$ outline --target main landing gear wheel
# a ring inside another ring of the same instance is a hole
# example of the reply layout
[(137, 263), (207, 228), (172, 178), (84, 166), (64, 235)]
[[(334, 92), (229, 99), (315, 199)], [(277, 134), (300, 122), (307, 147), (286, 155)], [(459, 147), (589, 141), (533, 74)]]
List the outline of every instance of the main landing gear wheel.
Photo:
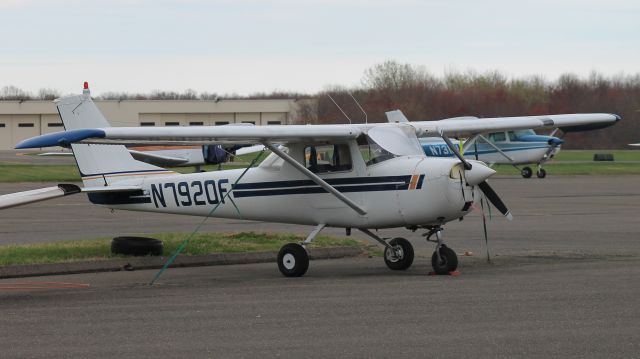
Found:
[(392, 270), (405, 270), (409, 268), (412, 264), (414, 257), (414, 251), (412, 246), (410, 242), (403, 238), (395, 238), (388, 242), (395, 250), (391, 250), (387, 247), (385, 248), (384, 255), (385, 264)]
[(529, 167), (525, 167), (521, 169), (521, 174), (523, 178), (531, 178), (533, 173), (532, 169)]
[(280, 250), (278, 256), (278, 267), (282, 274), (287, 277), (299, 277), (304, 275), (308, 269), (309, 265), (309, 257), (304, 247), (296, 243), (290, 243), (283, 246)]
[(538, 178), (545, 178), (546, 176), (546, 170), (543, 169), (543, 168), (539, 168), (541, 169), (538, 169), (537, 173), (536, 173)]
[(449, 248), (444, 245), (441, 245), (439, 250), (440, 258), (438, 258), (438, 253), (434, 251), (432, 258), (432, 266), (435, 273), (440, 275), (447, 274), (456, 270), (458, 263), (458, 259), (456, 254), (453, 250)]

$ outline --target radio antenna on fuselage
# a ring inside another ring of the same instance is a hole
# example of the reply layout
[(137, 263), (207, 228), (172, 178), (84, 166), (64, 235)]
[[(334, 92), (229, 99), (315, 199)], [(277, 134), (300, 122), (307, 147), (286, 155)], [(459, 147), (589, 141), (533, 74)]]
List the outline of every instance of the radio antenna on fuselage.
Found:
[(348, 93), (354, 101), (356, 104), (358, 106), (365, 116), (365, 124), (368, 124), (368, 118), (367, 114), (363, 108), (360, 104), (350, 92), (348, 92)]
[(348, 120), (350, 125), (351, 123), (352, 125), (352, 121), (342, 108), (340, 107), (330, 94), (327, 93), (327, 95), (331, 100), (337, 107)]

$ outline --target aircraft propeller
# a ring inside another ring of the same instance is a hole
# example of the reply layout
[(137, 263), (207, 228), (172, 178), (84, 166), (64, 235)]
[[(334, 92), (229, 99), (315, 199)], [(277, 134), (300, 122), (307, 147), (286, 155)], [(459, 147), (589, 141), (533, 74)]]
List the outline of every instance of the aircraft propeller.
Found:
[(480, 183), (479, 182), (478, 186), (484, 194), (488, 201), (504, 215), (508, 219), (512, 221), (513, 217), (509, 210), (501, 199), (488, 183), (484, 181)]
[(490, 203), (494, 205), (506, 218), (512, 221), (513, 217), (507, 207), (498, 195), (486, 181), (486, 179), (495, 172), (487, 166), (477, 162), (475, 167), (462, 156), (458, 150), (452, 143), (448, 137), (441, 135), (442, 138), (453, 153), (462, 163), (465, 169), (464, 174), (465, 180), (469, 186), (473, 186), (477, 185)]

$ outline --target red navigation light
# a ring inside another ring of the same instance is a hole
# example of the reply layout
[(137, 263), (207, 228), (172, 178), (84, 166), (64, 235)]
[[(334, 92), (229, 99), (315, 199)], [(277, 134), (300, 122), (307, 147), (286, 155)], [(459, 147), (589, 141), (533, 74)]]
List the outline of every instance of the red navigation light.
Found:
[(84, 89), (88, 89), (89, 87), (88, 82), (85, 81), (84, 84)]

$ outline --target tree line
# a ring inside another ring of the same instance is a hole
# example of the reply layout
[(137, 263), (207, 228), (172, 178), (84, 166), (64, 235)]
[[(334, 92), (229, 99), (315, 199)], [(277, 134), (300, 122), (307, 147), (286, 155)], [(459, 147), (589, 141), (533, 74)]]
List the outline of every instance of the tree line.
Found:
[[(317, 103), (307, 103), (301, 112), (300, 123), (345, 123), (349, 121), (336, 105), (334, 100), (353, 122), (386, 122), (384, 112), (399, 108), (411, 120), (434, 120), (462, 116), (493, 117), (595, 112), (614, 113), (622, 116), (623, 120), (614, 126), (603, 130), (566, 134), (564, 148), (575, 149), (630, 149), (627, 144), (640, 142), (640, 74), (606, 77), (595, 72), (586, 77), (581, 77), (571, 74), (564, 74), (554, 81), (547, 81), (543, 77), (509, 78), (497, 71), (479, 73), (471, 71), (463, 72), (451, 72), (439, 77), (430, 74), (424, 67), (388, 61), (366, 69), (361, 85), (350, 88), (336, 87), (316, 94)], [(360, 107), (367, 111), (365, 115)]]
[[(191, 90), (181, 92), (157, 90), (147, 94), (141, 93), (106, 92), (96, 98), (106, 100), (215, 100), (238, 99), (274, 99), (285, 98), (306, 99), (298, 102), (299, 108), (295, 123), (357, 123), (386, 121), (384, 112), (400, 108), (410, 120), (434, 120), (462, 116), (493, 117), (594, 112), (614, 113), (623, 117), (623, 121), (610, 128), (596, 131), (567, 134), (565, 148), (628, 149), (627, 144), (640, 142), (640, 73), (633, 75), (621, 75), (607, 77), (595, 72), (585, 77), (565, 73), (551, 82), (540, 76), (510, 78), (497, 71), (480, 73), (472, 71), (447, 73), (440, 77), (432, 75), (423, 66), (386, 61), (366, 70), (359, 85), (350, 87), (335, 86), (315, 94), (287, 92), (257, 93), (249, 95), (221, 94)], [(12, 86), (0, 87), (0, 100), (50, 100), (60, 96), (60, 92), (53, 89), (41, 89), (35, 95)]]

